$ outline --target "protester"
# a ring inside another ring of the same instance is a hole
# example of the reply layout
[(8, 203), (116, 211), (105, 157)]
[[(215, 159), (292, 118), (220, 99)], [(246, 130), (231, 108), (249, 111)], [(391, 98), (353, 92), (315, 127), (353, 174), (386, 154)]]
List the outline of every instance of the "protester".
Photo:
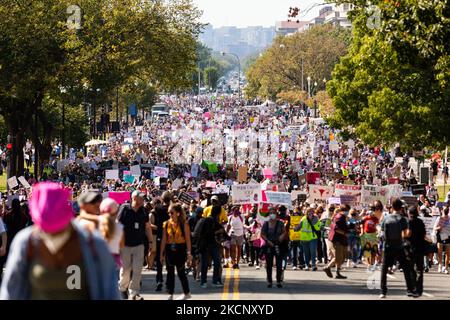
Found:
[(234, 207), (232, 210), (232, 214), (228, 217), (227, 231), (231, 239), (230, 241), (231, 249), (230, 247), (233, 269), (239, 269), (239, 263), (241, 256), (242, 247), (244, 242), (244, 227), (243, 220), (241, 216), (241, 212), (239, 211), (239, 207)]
[(144, 194), (136, 190), (132, 195), (132, 199), (131, 206), (127, 205), (123, 206), (120, 210), (118, 220), (124, 227), (125, 245), (122, 249), (120, 254), (122, 263), (122, 267), (120, 271), (119, 289), (121, 293), (122, 299), (139, 300), (143, 300), (140, 294), (142, 268), (144, 260), (144, 241), (148, 241), (153, 238), (148, 214), (143, 207), (144, 201)]
[(408, 239), (410, 242), (412, 253), (412, 260), (415, 271), (417, 278), (415, 279), (416, 283), (416, 291), (419, 296), (422, 296), (423, 292), (423, 280), (424, 264), (424, 260), (426, 241), (426, 231), (424, 222), (419, 218), (419, 214), (416, 206), (412, 206), (408, 208), (409, 219), (409, 223), (410, 235)]
[(182, 286), (184, 294), (175, 299), (178, 300), (186, 300), (191, 298), (189, 286), (185, 269), (186, 261), (189, 265), (192, 261), (190, 229), (186, 217), (184, 210), (180, 204), (174, 204), (169, 209), (170, 218), (163, 224), (163, 236), (161, 244), (161, 265), (165, 259), (167, 271), (167, 290), (169, 295), (168, 299), (173, 301), (173, 297), (175, 285), (175, 267)]
[(411, 253), (405, 247), (405, 240), (410, 237), (411, 233), (407, 220), (404, 216), (403, 210), (405, 209), (402, 201), (397, 197), (392, 204), (393, 210), (391, 214), (384, 219), (381, 226), (381, 230), (384, 241), (384, 248), (381, 275), (381, 291), (380, 298), (385, 298), (387, 293), (387, 277), (388, 267), (394, 264), (395, 259), (399, 262), (403, 272), (407, 288), (407, 295), (411, 297), (419, 297), (418, 293), (416, 292), (415, 273), (412, 267), (412, 260)]
[[(434, 231), (436, 234), (438, 250), (438, 272), (449, 274), (450, 252), (450, 225), (449, 208), (450, 207), (446, 206), (443, 211), (442, 215), (436, 220), (434, 227)], [(445, 260), (442, 260), (443, 252), (445, 256)]]
[(272, 273), (273, 263), (274, 257), (276, 262), (276, 279), (278, 288), (282, 288), (282, 272), (283, 274), (282, 261), (283, 257), (281, 251), (280, 244), (283, 242), (286, 232), (284, 224), (278, 218), (275, 208), (271, 208), (269, 212), (269, 221), (265, 222), (262, 228), (261, 233), (261, 238), (265, 241), (266, 245), (264, 249), (265, 253), (265, 257), (266, 265), (268, 288), (271, 288), (273, 283)]
[(80, 213), (77, 218), (80, 224), (87, 229), (92, 232), (98, 228), (99, 217), (100, 211), (100, 205), (102, 201), (102, 197), (101, 193), (88, 191), (84, 192), (79, 196), (77, 201), (80, 208)]
[(157, 237), (157, 241), (156, 267), (157, 268), (156, 281), (157, 283), (155, 291), (161, 291), (163, 286), (163, 272), (162, 274), (163, 267), (161, 261), (161, 244), (163, 233), (163, 225), (169, 218), (168, 210), (170, 205), (173, 198), (172, 194), (167, 191), (163, 193), (162, 198), (163, 203), (156, 206), (155, 209), (155, 224), (157, 228), (156, 233)]
[[(5, 300), (104, 300), (111, 300), (119, 298), (116, 279), (115, 264), (106, 244), (97, 234), (88, 231), (73, 220), (74, 214), (69, 203), (69, 192), (54, 183), (40, 183), (34, 186), (32, 196), (30, 200), (30, 210), (35, 225), (18, 233), (11, 247), (0, 292), (0, 299)], [(76, 281), (70, 280), (75, 274), (79, 277)], [(67, 286), (70, 282), (74, 286)]]
[(373, 271), (376, 269), (376, 260), (378, 253), (378, 242), (377, 227), (380, 222), (382, 216), (383, 210), (383, 204), (379, 201), (375, 201), (371, 207), (371, 212), (362, 219), (361, 238), (361, 244), (364, 256), (366, 260), (367, 265), (367, 269)]
[(348, 231), (347, 220), (346, 222), (349, 212), (349, 205), (342, 205), (335, 211), (335, 215), (332, 221), (330, 228), (329, 239), (332, 243), (334, 257), (328, 264), (324, 269), (324, 270), (328, 277), (332, 278), (333, 277), (331, 269), (334, 265), (336, 268), (336, 279), (344, 279), (348, 278), (341, 274), (341, 267), (345, 260), (347, 251), (349, 230)]
[[(7, 245), (7, 233), (2, 219), (0, 216), (0, 259), (1, 259), (6, 255)], [(1, 284), (3, 272), (3, 263), (0, 263), (0, 284)]]
[(100, 211), (101, 215), (99, 218), (99, 230), (104, 239), (108, 245), (108, 247), (115, 260), (118, 272), (117, 273), (119, 281), (119, 273), (122, 263), (120, 257), (120, 251), (125, 245), (125, 241), (123, 227), (121, 223), (117, 221), (117, 218), (119, 210), (119, 206), (117, 202), (113, 199), (107, 198), (102, 201), (100, 205)]
[(305, 264), (305, 271), (309, 270), (310, 267), (312, 271), (317, 271), (317, 259), (317, 247), (320, 230), (320, 223), (319, 219), (315, 214), (313, 208), (309, 208), (304, 216), (301, 220), (300, 224), (295, 231), (300, 231), (300, 240), (303, 251)]

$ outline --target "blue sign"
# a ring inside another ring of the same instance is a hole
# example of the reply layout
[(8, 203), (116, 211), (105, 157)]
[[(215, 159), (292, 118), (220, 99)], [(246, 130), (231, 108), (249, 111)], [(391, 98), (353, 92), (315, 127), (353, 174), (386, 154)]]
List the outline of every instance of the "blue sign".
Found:
[(133, 117), (136, 117), (137, 115), (137, 108), (136, 104), (132, 103), (134, 104), (129, 105), (128, 109), (129, 111), (129, 115)]

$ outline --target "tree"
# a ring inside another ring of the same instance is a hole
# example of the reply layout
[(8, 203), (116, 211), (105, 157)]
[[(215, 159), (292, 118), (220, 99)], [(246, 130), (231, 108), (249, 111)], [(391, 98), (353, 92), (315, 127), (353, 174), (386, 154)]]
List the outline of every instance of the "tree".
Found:
[(209, 67), (211, 68), (206, 68), (204, 71), (204, 75), (205, 83), (210, 87), (214, 90), (217, 86), (217, 82), (219, 79), (219, 70), (215, 67)]
[(388, 147), (398, 142), (404, 150), (420, 150), (426, 147), (442, 148), (448, 145), (450, 134), (448, 128), (450, 124), (449, 117), (445, 116), (450, 110), (450, 93), (448, 83), (449, 66), (444, 62), (448, 59), (449, 47), (445, 44), (449, 37), (449, 21), (444, 18), (443, 3), (412, 1), (376, 2), (381, 13), (379, 28), (371, 28), (368, 19), (373, 13), (373, 9), (368, 8), (356, 1), (352, 2), (358, 6), (352, 15), (354, 29), (353, 34), (353, 41), (349, 52), (334, 69), (333, 78), (327, 85), (328, 92), (332, 98), (336, 111), (330, 119), (331, 124), (363, 139), (366, 144), (377, 145), (382, 144)]
[(246, 96), (251, 99), (257, 98), (270, 99), (275, 100), (279, 93), (285, 91), (307, 91), (307, 77), (309, 76), (313, 79), (312, 83), (316, 82), (321, 86), (324, 78), (329, 81), (334, 65), (339, 61), (340, 57), (346, 54), (348, 46), (350, 42), (350, 32), (346, 29), (329, 25), (317, 25), (303, 32), (295, 34), (289, 37), (279, 37), (275, 39), (273, 45), (260, 56), (253, 65), (251, 65), (247, 72), (248, 85), (246, 89)]
[[(66, 23), (66, 9), (72, 2), (60, 0), (19, 0), (0, 3), (0, 20), (2, 24), (0, 31), (0, 113), (4, 118), (13, 141), (12, 160), (8, 166), (8, 176), (23, 173), (23, 146), (26, 136), (31, 137), (39, 155), (40, 171), (50, 155), (51, 142), (57, 131), (57, 124), (51, 120), (60, 116), (62, 102), (68, 107), (79, 108), (83, 99), (88, 94), (86, 87), (93, 90), (100, 89), (96, 101), (98, 106), (113, 99), (117, 88), (125, 85), (135, 78), (151, 81), (156, 90), (177, 90), (191, 86), (191, 74), (195, 67), (196, 38), (202, 25), (198, 22), (200, 13), (190, 0), (151, 1), (129, 0), (79, 0), (78, 5), (82, 10), (81, 30), (68, 29)], [(61, 87), (65, 92), (62, 98)]]

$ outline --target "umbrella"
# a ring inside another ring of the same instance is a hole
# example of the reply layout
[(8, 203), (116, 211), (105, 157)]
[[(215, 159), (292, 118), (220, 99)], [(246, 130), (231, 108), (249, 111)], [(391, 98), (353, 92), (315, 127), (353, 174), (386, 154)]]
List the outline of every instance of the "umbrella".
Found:
[(94, 146), (99, 145), (106, 144), (109, 142), (105, 141), (96, 139), (89, 141), (84, 145), (88, 147), (90, 146)]

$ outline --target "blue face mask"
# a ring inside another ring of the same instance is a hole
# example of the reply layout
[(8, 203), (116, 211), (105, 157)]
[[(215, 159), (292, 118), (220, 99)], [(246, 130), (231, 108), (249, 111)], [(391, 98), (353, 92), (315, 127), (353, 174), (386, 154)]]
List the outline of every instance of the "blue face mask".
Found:
[(277, 217), (277, 215), (275, 214), (270, 214), (270, 218), (271, 220), (275, 220)]

